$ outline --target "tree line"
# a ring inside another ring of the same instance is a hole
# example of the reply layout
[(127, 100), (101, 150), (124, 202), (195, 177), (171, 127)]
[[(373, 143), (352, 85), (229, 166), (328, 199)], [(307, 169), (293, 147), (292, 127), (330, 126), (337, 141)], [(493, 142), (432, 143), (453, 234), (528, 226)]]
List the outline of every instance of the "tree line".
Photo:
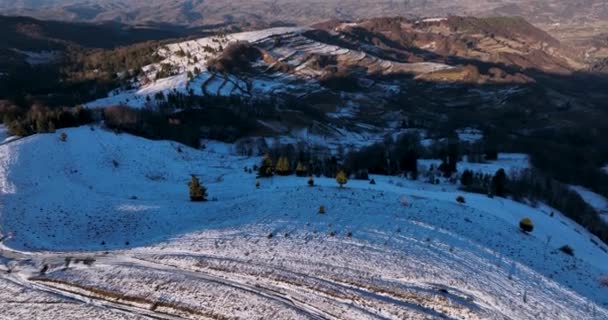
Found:
[(11, 135), (18, 136), (26, 136), (38, 133), (51, 133), (58, 129), (70, 127), (75, 127), (93, 122), (93, 115), (90, 110), (79, 106), (74, 108), (64, 107), (50, 107), (38, 104), (35, 104), (28, 108), (23, 108), (11, 103), (3, 100), (0, 104), (0, 113), (3, 122)]
[[(493, 175), (468, 170), (460, 171), (457, 164), (466, 155), (478, 161), (492, 161), (498, 157), (494, 147), (483, 148), (484, 141), (479, 144), (461, 143), (454, 140), (428, 147), (420, 145), (420, 138), (415, 134), (407, 134), (397, 139), (387, 139), (383, 142), (357, 150), (331, 152), (326, 149), (312, 148), (305, 145), (287, 145), (277, 144), (264, 150), (265, 155), (260, 165), (255, 168), (261, 178), (276, 174), (283, 175), (295, 174), (299, 176), (323, 176), (334, 179), (341, 171), (349, 178), (369, 180), (369, 174), (392, 175), (406, 176), (411, 179), (418, 179), (421, 173), (430, 177), (429, 182), (436, 183), (438, 174), (460, 184), (464, 191), (485, 194), (491, 197), (509, 197), (516, 201), (531, 204), (541, 202), (551, 206), (587, 229), (603, 241), (608, 244), (608, 224), (601, 219), (598, 212), (567, 186), (538, 169), (527, 169), (508, 174), (504, 169), (499, 169)], [(438, 158), (442, 160), (438, 168), (428, 168), (426, 172), (418, 172), (423, 169), (417, 164), (419, 158)]]

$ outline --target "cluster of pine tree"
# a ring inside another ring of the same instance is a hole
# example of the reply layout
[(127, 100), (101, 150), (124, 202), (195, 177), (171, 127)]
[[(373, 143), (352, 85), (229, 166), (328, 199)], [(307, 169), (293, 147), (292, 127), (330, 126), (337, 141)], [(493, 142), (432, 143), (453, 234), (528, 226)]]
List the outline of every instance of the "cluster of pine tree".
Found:
[[(267, 153), (263, 158), (261, 163), (258, 168), (258, 177), (272, 177), (275, 173), (279, 175), (286, 176), (294, 173), (291, 167), (289, 159), (284, 156), (279, 157), (276, 166), (271, 158)], [(297, 176), (302, 177), (309, 176), (308, 181), (308, 186), (314, 186), (314, 180), (312, 174), (307, 170), (307, 166), (298, 161), (296, 166), (295, 173)], [(341, 187), (347, 183), (348, 179), (348, 174), (343, 170), (338, 170), (335, 176), (336, 181)], [(256, 188), (260, 186), (259, 180), (256, 180)]]
[(61, 108), (55, 108), (39, 105), (34, 105), (25, 112), (5, 113), (3, 119), (4, 123), (12, 135), (21, 136), (26, 136), (38, 133), (53, 133), (56, 129), (79, 126), (85, 124), (91, 123), (93, 120), (91, 110), (80, 107), (70, 108), (65, 107)]
[(111, 129), (145, 137), (149, 139), (164, 139), (176, 141), (190, 146), (196, 148), (200, 147), (200, 130), (196, 126), (182, 123), (172, 123), (170, 118), (163, 114), (146, 108), (139, 109), (117, 106), (113, 106), (104, 109), (103, 116), (106, 126)]
[(208, 69), (213, 72), (237, 74), (250, 72), (252, 68), (252, 63), (262, 57), (261, 51), (246, 41), (239, 41), (228, 45), (222, 52), (220, 55), (208, 61)]
[(355, 151), (351, 151), (346, 155), (343, 167), (357, 176), (365, 179), (368, 173), (375, 174), (391, 175), (402, 174), (411, 174), (415, 179), (418, 175), (418, 160), (424, 148), (420, 144), (418, 135), (414, 134), (410, 134), (401, 136), (397, 141), (391, 138), (387, 139), (382, 143), (377, 144)]
[(460, 180), (461, 184), (466, 191), (478, 193), (483, 193), (503, 197), (507, 195), (508, 181), (508, 177), (504, 169), (499, 169), (494, 175), (479, 173), (475, 173), (470, 170), (465, 170), (461, 175)]
[(290, 175), (294, 173), (299, 177), (303, 177), (312, 175), (307, 166), (300, 161), (297, 162), (295, 166), (295, 170), (292, 170), (292, 163), (287, 156), (280, 156), (275, 164), (270, 155), (266, 153), (264, 157), (258, 168), (258, 175), (261, 177), (269, 177), (275, 174), (285, 176)]
[(444, 177), (448, 178), (452, 176), (453, 174), (457, 172), (457, 162), (459, 161), (460, 157), (459, 149), (459, 145), (455, 143), (449, 143), (447, 150), (441, 152), (441, 156), (442, 162), (438, 169), (443, 173)]
[(144, 66), (159, 62), (163, 59), (156, 53), (161, 43), (154, 41), (149, 41), (129, 46), (124, 46), (114, 49), (85, 49), (75, 46), (69, 48), (65, 55), (66, 62), (63, 67), (70, 80), (76, 81), (89, 80), (93, 78), (98, 79), (98, 83), (104, 80), (116, 80), (117, 74), (131, 69), (134, 75), (139, 74)]

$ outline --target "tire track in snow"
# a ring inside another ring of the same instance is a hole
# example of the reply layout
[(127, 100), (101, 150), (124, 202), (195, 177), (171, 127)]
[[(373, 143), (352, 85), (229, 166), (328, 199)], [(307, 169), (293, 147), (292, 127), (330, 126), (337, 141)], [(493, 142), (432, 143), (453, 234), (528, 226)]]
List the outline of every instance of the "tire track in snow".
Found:
[(151, 262), (133, 257), (130, 257), (121, 261), (111, 264), (113, 266), (120, 266), (138, 268), (143, 268), (147, 270), (153, 270), (167, 272), (177, 272), (180, 274), (240, 290), (280, 303), (300, 313), (305, 315), (311, 319), (323, 320), (334, 319), (339, 319), (338, 316), (325, 312), (313, 306), (307, 304), (303, 301), (277, 291), (263, 287), (249, 285), (245, 283), (198, 272), (181, 269), (177, 267), (169, 265)]
[[(316, 275), (306, 274), (279, 267), (257, 263), (247, 262), (232, 258), (216, 257), (205, 255), (195, 255), (186, 253), (174, 254), (169, 253), (167, 254), (154, 254), (149, 256), (152, 258), (174, 257), (193, 258), (200, 258), (212, 260), (224, 261), (249, 266), (253, 266), (281, 272), (286, 276), (290, 275), (299, 277), (303, 279), (315, 281), (328, 287), (332, 287), (339, 291), (353, 293), (359, 298), (366, 298), (369, 302), (377, 301), (402, 308), (406, 310), (417, 312), (421, 314), (444, 319), (454, 319), (447, 315), (423, 305), (416, 301), (415, 297), (415, 292), (404, 293), (394, 292), (390, 290), (384, 290), (382, 293), (382, 288), (378, 286), (378, 291), (374, 290), (374, 285), (355, 282), (347, 279), (340, 279), (331, 276), (327, 277), (321, 277)], [(303, 287), (314, 291), (314, 285), (309, 283), (294, 281), (281, 280), (280, 277), (265, 277), (269, 280), (284, 283), (298, 288)], [(353, 304), (349, 304), (349, 308), (354, 308), (361, 312), (378, 319), (388, 319), (379, 314)], [(442, 297), (447, 299), (451, 308), (455, 307), (451, 304), (462, 302), (461, 299), (456, 299), (452, 296), (446, 297), (447, 294), (443, 294)], [(461, 307), (469, 310), (476, 309), (481, 312), (481, 307), (473, 303), (466, 306), (461, 303)], [(344, 303), (346, 299), (330, 295), (322, 295), (327, 298), (332, 298), (336, 302)], [(258, 277), (267, 274), (262, 270), (257, 274), (243, 272), (243, 275)], [(174, 267), (169, 264), (155, 262), (137, 257), (136, 259), (160, 265)], [(213, 270), (223, 273), (233, 273), (235, 272), (227, 269), (221, 270)], [(421, 287), (415, 287), (413, 290), (430, 292), (429, 290)], [(267, 288), (265, 289), (281, 294), (280, 292)], [(406, 296), (410, 296), (411, 301), (406, 300)], [(425, 299), (421, 295), (419, 299)], [(224, 279), (222, 276), (217, 278)]]
[(74, 301), (100, 308), (107, 309), (128, 315), (146, 317), (151, 319), (168, 320), (178, 320), (185, 319), (180, 317), (158, 313), (153, 311), (138, 307), (125, 303), (113, 302), (109, 300), (83, 294), (58, 288), (44, 284), (40, 282), (29, 280), (24, 277), (13, 274), (13, 276), (3, 278), (25, 289), (48, 293), (65, 299), (69, 301)]
[[(108, 309), (130, 315), (136, 315), (153, 319), (168, 320), (178, 320), (183, 318), (169, 315), (165, 315), (149, 310), (126, 304), (111, 301), (64, 290), (35, 281), (29, 280), (30, 277), (34, 275), (34, 267), (36, 264), (53, 263), (59, 263), (65, 259), (66, 254), (62, 253), (29, 253), (13, 250), (0, 243), (0, 258), (5, 258), (7, 268), (11, 265), (10, 272), (6, 273), (2, 278), (23, 288), (35, 291), (48, 293), (65, 299), (104, 309)], [(23, 270), (14, 270), (18, 266), (23, 267)]]

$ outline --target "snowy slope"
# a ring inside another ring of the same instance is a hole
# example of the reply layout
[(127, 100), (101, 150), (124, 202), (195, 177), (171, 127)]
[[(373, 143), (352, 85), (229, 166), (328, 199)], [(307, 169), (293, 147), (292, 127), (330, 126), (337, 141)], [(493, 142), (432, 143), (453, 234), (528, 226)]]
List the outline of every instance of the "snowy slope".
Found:
[(608, 199), (584, 187), (580, 186), (571, 186), (570, 188), (575, 191), (590, 205), (599, 212), (608, 212)]
[(9, 142), (18, 138), (19, 137), (13, 136), (11, 136), (6, 127), (2, 124), (0, 124), (0, 144)]
[[(90, 317), (110, 318), (152, 316), (169, 319), (171, 315), (189, 318), (366, 319), (608, 319), (608, 289), (599, 285), (599, 277), (608, 274), (608, 249), (594, 237), (556, 211), (542, 205), (535, 208), (504, 199), (462, 193), (449, 185), (436, 186), (389, 177), (375, 177), (376, 186), (364, 181), (351, 181), (341, 190), (332, 179), (316, 178), (316, 187), (306, 187), (306, 178), (282, 177), (261, 180), (261, 188), (255, 189), (255, 176), (242, 170), (259, 162), (259, 158), (241, 158), (231, 155), (231, 145), (209, 142), (205, 151), (198, 151), (169, 142), (155, 142), (123, 134), (119, 135), (97, 128), (81, 127), (27, 138), (0, 146), (0, 238), (6, 237), (0, 247), (0, 269), (12, 269), (12, 273), (0, 275), (0, 292), (19, 290), (23, 304), (6, 304), (7, 294), (0, 295), (2, 310), (9, 310), (7, 319), (19, 319), (44, 303), (41, 297), (50, 292), (61, 302), (39, 312), (41, 319), (60, 313), (63, 301), (71, 301), (75, 313), (89, 312)], [(200, 176), (213, 200), (203, 203), (189, 203), (186, 184), (191, 173)], [(535, 222), (535, 230), (527, 236), (517, 229), (518, 220), (528, 216)], [(556, 250), (566, 243), (575, 249), (574, 258)], [(91, 256), (96, 260), (90, 267), (73, 261)], [(467, 204), (456, 204), (455, 197), (464, 194)], [(68, 141), (60, 142), (59, 132), (67, 132)], [(320, 205), (326, 206), (326, 215), (317, 214)]]
[(7, 129), (4, 125), (0, 125), (0, 143), (2, 143), (6, 141), (9, 137), (9, 134)]
[(584, 187), (580, 186), (571, 186), (570, 188), (578, 193), (583, 199), (586, 202), (598, 212), (602, 218), (608, 222), (608, 199)]
[[(196, 90), (195, 94), (204, 95), (201, 91), (201, 85), (207, 82), (209, 78), (222, 77), (216, 81), (211, 81), (210, 85), (216, 84), (216, 89), (208, 88), (211, 93), (220, 95), (243, 94), (242, 92), (226, 89), (220, 90), (225, 80), (223, 76), (213, 74), (207, 71), (207, 61), (216, 55), (209, 50), (218, 50), (232, 42), (239, 41), (247, 41), (254, 43), (274, 36), (304, 32), (305, 28), (272, 28), (263, 30), (231, 34), (224, 36), (216, 36), (170, 44), (160, 49), (159, 54), (165, 58), (159, 63), (143, 67), (145, 83), (140, 83), (136, 89), (112, 93), (107, 97), (85, 104), (89, 107), (103, 107), (111, 105), (127, 105), (133, 107), (141, 107), (145, 105), (147, 96), (153, 97), (158, 92), (168, 93), (174, 91), (185, 93), (190, 89)], [(177, 68), (177, 74), (166, 78), (156, 79), (156, 74), (162, 64), (168, 64)], [(197, 68), (203, 72), (190, 82), (187, 75), (188, 71), (193, 72)], [(182, 56), (181, 52), (190, 56)]]

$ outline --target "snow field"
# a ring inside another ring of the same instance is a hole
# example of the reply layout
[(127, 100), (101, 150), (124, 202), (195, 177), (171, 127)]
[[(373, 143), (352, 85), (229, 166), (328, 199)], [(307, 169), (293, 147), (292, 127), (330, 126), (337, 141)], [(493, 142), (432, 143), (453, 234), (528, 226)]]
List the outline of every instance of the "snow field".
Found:
[[(255, 189), (255, 176), (242, 170), (259, 162), (259, 158), (243, 158), (232, 155), (232, 145), (210, 142), (203, 152), (165, 141), (151, 141), (94, 127), (82, 127), (27, 138), (0, 146), (0, 235), (7, 237), (0, 248), (0, 265), (15, 271), (0, 276), (1, 289), (17, 286), (33, 308), (41, 308), (36, 296), (52, 291), (57, 299), (73, 302), (75, 315), (87, 309), (93, 315), (104, 314), (111, 319), (153, 314), (192, 318), (221, 317), (296, 319), (427, 319), (444, 318), (469, 319), (604, 319), (608, 317), (606, 289), (597, 280), (608, 272), (606, 246), (556, 211), (542, 205), (534, 208), (505, 199), (463, 193), (450, 185), (433, 185), (392, 177), (375, 176), (376, 184), (352, 180), (340, 190), (333, 179), (315, 178), (315, 187), (306, 186), (307, 178), (283, 177), (261, 179), (261, 188)], [(191, 173), (200, 176), (213, 202), (189, 203), (186, 184)], [(12, 320), (24, 315), (28, 308), (2, 300)], [(525, 216), (534, 220), (535, 230), (527, 235), (518, 230), (518, 221)], [(93, 257), (96, 261), (89, 266), (66, 262), (65, 257)], [(573, 258), (556, 250), (566, 243), (576, 250)], [(497, 162), (522, 160), (518, 155), (502, 155)], [(60, 312), (56, 305), (41, 313), (41, 318)], [(454, 198), (463, 194), (467, 203), (458, 205)], [(69, 140), (61, 142), (57, 135), (66, 131)], [(326, 206), (326, 214), (318, 214), (319, 205)], [(43, 275), (39, 271), (44, 264), (50, 266)]]

